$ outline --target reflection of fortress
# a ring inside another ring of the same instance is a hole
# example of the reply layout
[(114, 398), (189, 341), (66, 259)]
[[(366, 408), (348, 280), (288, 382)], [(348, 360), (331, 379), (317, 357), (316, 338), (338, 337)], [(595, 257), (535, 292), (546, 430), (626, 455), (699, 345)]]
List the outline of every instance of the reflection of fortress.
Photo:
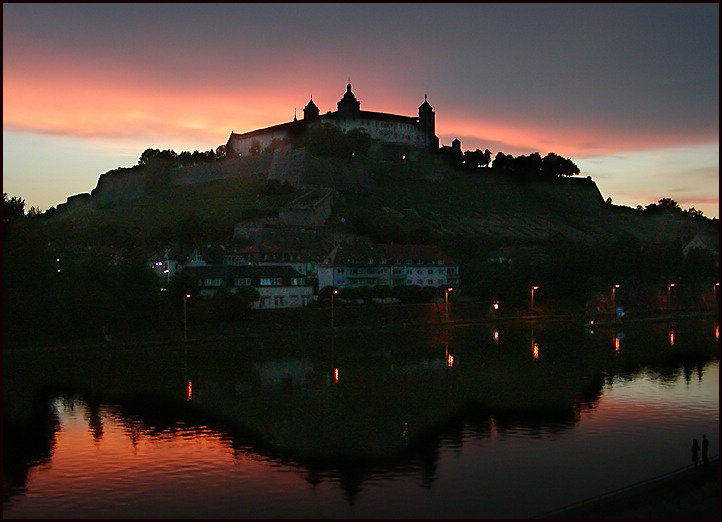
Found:
[(439, 141), (435, 134), (435, 115), (433, 109), (426, 99), (418, 109), (418, 117), (412, 117), (360, 110), (360, 103), (351, 90), (350, 82), (343, 97), (337, 104), (338, 110), (321, 115), (319, 109), (311, 99), (304, 109), (303, 119), (277, 125), (240, 134), (232, 132), (227, 143), (227, 153), (232, 156), (249, 154), (252, 149), (263, 150), (270, 145), (274, 139), (282, 140), (301, 132), (309, 125), (320, 123), (332, 124), (344, 131), (358, 129), (366, 131), (372, 139), (377, 139), (389, 143), (408, 145), (421, 148), (438, 148)]

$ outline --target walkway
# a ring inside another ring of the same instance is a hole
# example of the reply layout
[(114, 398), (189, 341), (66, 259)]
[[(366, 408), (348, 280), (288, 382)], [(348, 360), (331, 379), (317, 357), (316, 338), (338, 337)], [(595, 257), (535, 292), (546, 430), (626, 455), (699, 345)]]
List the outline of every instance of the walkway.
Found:
[(707, 465), (691, 465), (657, 477), (574, 504), (549, 513), (538, 515), (532, 518), (578, 519), (610, 518), (615, 519), (644, 518), (655, 519), (692, 519), (719, 518), (719, 465), (718, 456), (713, 456)]

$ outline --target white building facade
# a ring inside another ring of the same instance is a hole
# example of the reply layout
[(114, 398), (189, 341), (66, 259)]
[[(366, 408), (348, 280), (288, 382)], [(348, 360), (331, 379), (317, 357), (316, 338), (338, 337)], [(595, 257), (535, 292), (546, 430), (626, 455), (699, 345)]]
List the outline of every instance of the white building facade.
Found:
[(423, 287), (458, 286), (459, 282), (458, 266), (440, 250), (427, 245), (377, 245), (366, 247), (338, 248), (322, 263), (318, 267), (318, 288), (329, 286), (337, 288), (373, 286), (385, 285), (391, 287), (417, 285)]
[(295, 119), (290, 122), (239, 134), (232, 132), (227, 143), (227, 152), (228, 156), (248, 155), (255, 151), (261, 152), (277, 140), (281, 141), (301, 133), (310, 125), (320, 123), (332, 124), (345, 132), (354, 129), (364, 130), (370, 137), (384, 142), (422, 148), (438, 148), (439, 141), (435, 134), (435, 113), (426, 99), (418, 109), (418, 117), (414, 117), (360, 110), (360, 103), (351, 90), (351, 84), (349, 83), (345, 94), (337, 104), (337, 111), (320, 115), (318, 108), (311, 99), (304, 109), (304, 116), (302, 120)]

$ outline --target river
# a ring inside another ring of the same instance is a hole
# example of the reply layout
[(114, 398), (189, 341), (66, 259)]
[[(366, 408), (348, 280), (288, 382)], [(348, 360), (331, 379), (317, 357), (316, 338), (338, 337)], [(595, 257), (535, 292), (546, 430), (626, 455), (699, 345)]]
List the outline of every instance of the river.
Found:
[(578, 322), (540, 323), (523, 322), (321, 335), (284, 335), (231, 341), (35, 353), (4, 355), (4, 501), (3, 518), (528, 518), (691, 465), (691, 439), (707, 434), (711, 455), (717, 455), (719, 436), (719, 324), (712, 318), (630, 324), (591, 331)]

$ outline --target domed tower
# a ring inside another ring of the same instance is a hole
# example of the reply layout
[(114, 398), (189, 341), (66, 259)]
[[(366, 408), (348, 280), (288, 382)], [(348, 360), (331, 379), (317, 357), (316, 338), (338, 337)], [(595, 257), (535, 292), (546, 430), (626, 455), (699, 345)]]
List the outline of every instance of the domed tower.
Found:
[(338, 115), (343, 119), (355, 119), (359, 117), (360, 113), (360, 103), (356, 98), (351, 89), (351, 84), (348, 82), (346, 91), (341, 100), (337, 103)]
[(319, 117), (320, 110), (313, 101), (311, 96), (310, 102), (303, 108), (304, 115), (303, 120), (311, 120)]
[(427, 95), (425, 95), (424, 101), (418, 109), (419, 115), (419, 125), (426, 140), (427, 146), (431, 147), (438, 148), (438, 139), (435, 135), (435, 114), (432, 107), (427, 100)]

